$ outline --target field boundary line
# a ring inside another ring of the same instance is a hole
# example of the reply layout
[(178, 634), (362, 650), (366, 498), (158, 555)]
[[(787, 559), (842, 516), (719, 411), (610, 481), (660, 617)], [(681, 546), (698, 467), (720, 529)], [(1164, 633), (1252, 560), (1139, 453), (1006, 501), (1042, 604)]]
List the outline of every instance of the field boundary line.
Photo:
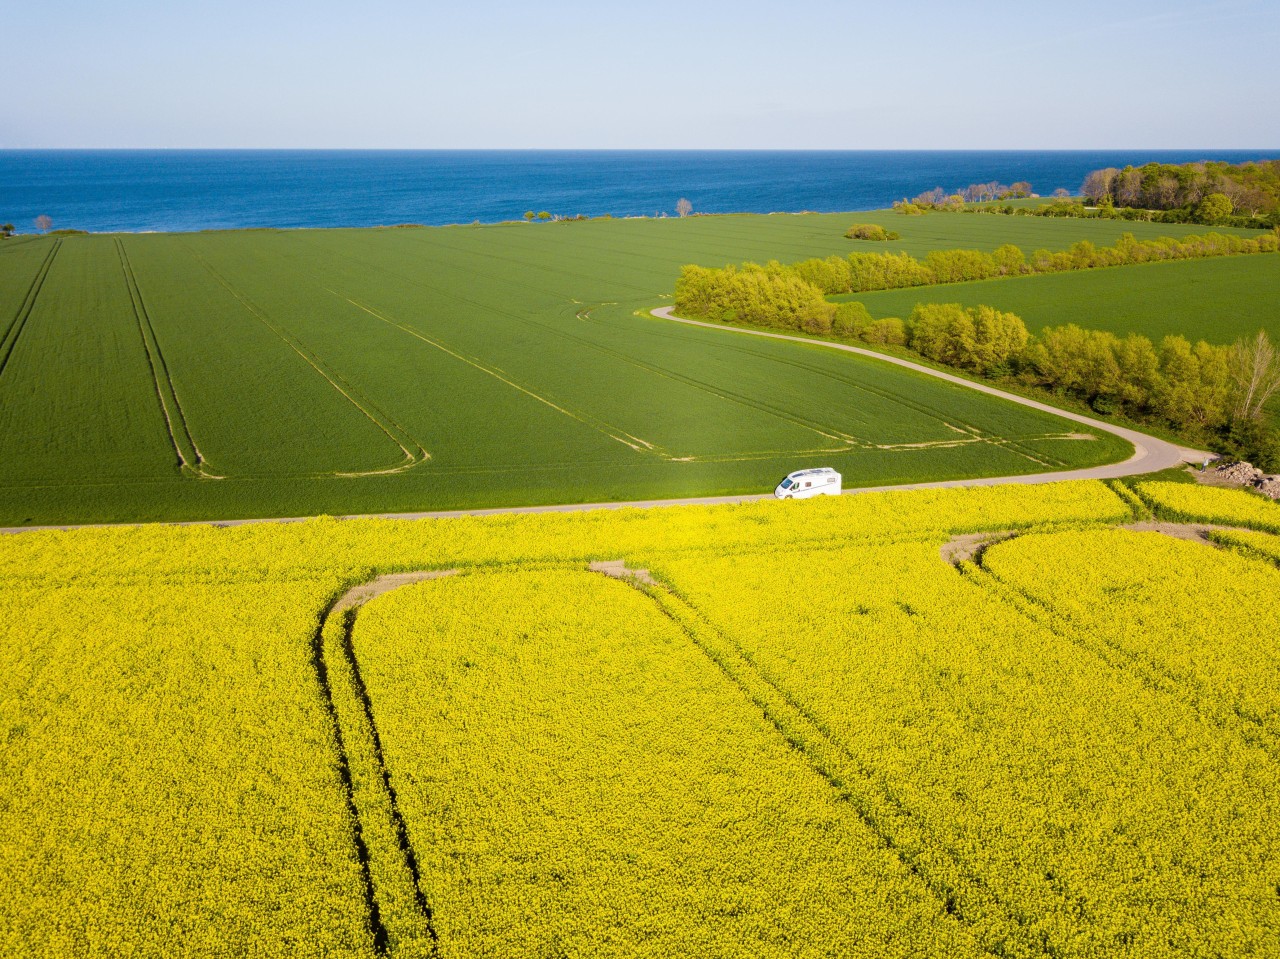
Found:
[(993, 485), (1007, 483), (1032, 483), (1072, 479), (1104, 479), (1158, 471), (1202, 459), (1206, 454), (1201, 451), (1189, 450), (1153, 436), (1061, 409), (910, 361), (854, 346), (784, 334), (746, 329), (674, 316), (672, 305), (650, 310), (652, 316), (678, 323), (720, 331), (787, 341), (846, 352), (887, 363), (1085, 425), (1121, 438), (1134, 446), (1134, 454), (1123, 462), (1091, 468), (1022, 476), (986, 478), (969, 481), (946, 481), (938, 483), (911, 484), (910, 488), (942, 488), (959, 485)]
[(48, 274), (63, 242), (61, 239), (56, 239), (31, 282), (24, 298), (0, 339), (0, 376), (4, 374), (17, 343), (25, 329)]
[[(225, 478), (208, 471), (204, 458), (196, 444), (179, 399), (168, 367), (130, 262), (121, 239), (116, 237), (115, 243), (150, 370), (161, 411), (165, 419), (170, 441), (178, 458), (180, 467), (204, 478), (217, 479)], [(175, 420), (180, 428), (180, 434), (175, 428)]]
[(401, 449), (405, 461), (397, 466), (379, 470), (317, 474), (351, 478), (399, 473), (410, 469), (431, 458), (430, 453), (421, 444), (365, 397), (363, 404), (354, 396), (360, 392), (336, 371), (332, 370), (315, 354), (294, 337), (270, 321), (262, 310), (221, 275), (203, 256), (188, 247), (190, 253), (242, 306), (280, 339)]

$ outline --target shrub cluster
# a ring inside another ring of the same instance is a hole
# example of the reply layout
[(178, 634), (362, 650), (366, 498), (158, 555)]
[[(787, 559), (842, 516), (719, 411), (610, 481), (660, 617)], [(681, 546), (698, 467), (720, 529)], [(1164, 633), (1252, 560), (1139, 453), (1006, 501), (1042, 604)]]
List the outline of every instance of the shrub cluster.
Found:
[(890, 231), (877, 224), (854, 224), (845, 233), (845, 238), (875, 241), (890, 241), (900, 239), (900, 234), (895, 231)]
[(941, 363), (963, 369), (988, 374), (1009, 370), (1009, 364), (1026, 348), (1029, 338), (1025, 324), (1017, 315), (996, 310), (988, 306), (966, 308), (956, 304), (922, 304), (915, 308), (908, 323), (909, 345), (920, 354)]

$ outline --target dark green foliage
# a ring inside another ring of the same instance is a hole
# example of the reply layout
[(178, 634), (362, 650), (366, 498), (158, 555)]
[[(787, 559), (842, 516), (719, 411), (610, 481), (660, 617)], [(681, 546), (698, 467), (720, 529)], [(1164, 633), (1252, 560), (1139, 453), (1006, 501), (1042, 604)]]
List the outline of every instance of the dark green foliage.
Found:
[(1216, 445), (1217, 450), (1233, 458), (1246, 461), (1267, 473), (1280, 473), (1280, 430), (1262, 421), (1254, 419), (1234, 420)]

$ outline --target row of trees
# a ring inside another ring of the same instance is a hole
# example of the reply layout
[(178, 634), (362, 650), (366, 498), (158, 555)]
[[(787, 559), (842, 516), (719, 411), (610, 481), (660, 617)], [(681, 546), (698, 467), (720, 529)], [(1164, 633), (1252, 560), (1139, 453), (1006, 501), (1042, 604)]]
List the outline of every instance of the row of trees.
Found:
[(1171, 260), (1280, 251), (1280, 231), (1255, 237), (1245, 238), (1214, 233), (1140, 241), (1127, 232), (1111, 247), (1100, 247), (1083, 239), (1064, 251), (1037, 250), (1028, 258), (1018, 246), (1008, 243), (991, 252), (968, 249), (931, 251), (922, 261), (906, 253), (861, 252), (806, 260), (788, 266), (772, 260), (763, 266), (751, 263), (719, 269), (684, 266), (677, 287), (677, 306), (698, 315), (740, 320), (765, 325), (805, 328), (806, 321), (823, 333), (831, 329), (825, 296), (970, 281), (1004, 276), (1058, 272)]
[(1213, 193), (1202, 198), (1195, 206), (1163, 210), (1129, 207), (1118, 207), (1105, 197), (1097, 206), (1088, 207), (1081, 201), (1067, 199), (1032, 207), (1006, 205), (1002, 206), (991, 205), (965, 208), (964, 212), (1020, 216), (1061, 217), (1169, 223), (1196, 223), (1209, 225), (1259, 229), (1272, 229), (1280, 227), (1280, 209), (1258, 215), (1247, 215), (1236, 212), (1230, 199), (1223, 194)]
[(1244, 215), (1253, 216), (1280, 210), (1280, 159), (1232, 165), (1224, 162), (1205, 162), (1179, 165), (1151, 163), (1137, 167), (1127, 166), (1122, 169), (1111, 167), (1093, 171), (1088, 174), (1082, 187), (1082, 195), (1093, 205), (1106, 201), (1118, 207), (1133, 207), (1157, 210), (1193, 210), (1208, 196), (1218, 194)]
[(826, 294), (856, 293), (986, 279), (1002, 276), (1060, 272), (1159, 261), (1262, 253), (1280, 251), (1280, 230), (1248, 239), (1215, 233), (1139, 241), (1131, 233), (1124, 233), (1113, 247), (1099, 247), (1085, 239), (1062, 251), (1036, 250), (1028, 257), (1017, 245), (1007, 244), (990, 253), (969, 249), (931, 251), (922, 261), (906, 253), (857, 252), (807, 260), (780, 269), (788, 270)]
[(1110, 332), (1084, 329), (1072, 324), (1046, 330), (1015, 358), (1015, 371), (1021, 381), (1076, 396), (1104, 415), (1121, 412), (1135, 418), (1155, 418), (1192, 435), (1206, 438), (1220, 449), (1249, 459), (1266, 470), (1280, 470), (1280, 435), (1266, 424), (1265, 406), (1280, 389), (1280, 358), (1264, 330), (1227, 347), (1191, 341), (1181, 336), (1166, 336), (1158, 347), (1148, 338), (1134, 333), (1122, 338)]
[(853, 338), (880, 345), (905, 346), (934, 361), (985, 376), (1007, 379), (1077, 398), (1105, 416), (1116, 413), (1161, 421), (1269, 470), (1280, 470), (1280, 435), (1266, 424), (1264, 407), (1280, 390), (1280, 357), (1265, 334), (1227, 346), (1193, 343), (1180, 336), (1165, 337), (1159, 345), (1136, 333), (1124, 337), (1071, 324), (1049, 329), (1032, 338), (1020, 317), (985, 306), (966, 307), (956, 304), (919, 304), (906, 321), (892, 317), (874, 320), (862, 303), (829, 303), (820, 289), (789, 268), (773, 261), (715, 270), (696, 266), (684, 266), (676, 288), (675, 307), (682, 315)]
[(914, 208), (914, 212), (922, 212), (930, 210), (948, 210), (961, 208), (966, 203), (979, 203), (1035, 196), (1030, 183), (1022, 181), (1007, 185), (994, 180), (986, 183), (974, 183), (962, 189), (949, 192), (939, 187), (921, 193), (909, 200), (904, 199), (893, 204), (903, 212), (913, 212), (907, 207)]

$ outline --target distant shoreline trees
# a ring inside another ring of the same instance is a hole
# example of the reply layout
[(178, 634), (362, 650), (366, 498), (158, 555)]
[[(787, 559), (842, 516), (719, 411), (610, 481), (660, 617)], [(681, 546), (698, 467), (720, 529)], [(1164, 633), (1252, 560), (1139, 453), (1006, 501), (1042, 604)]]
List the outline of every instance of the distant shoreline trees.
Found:
[(1081, 192), (1085, 199), (1095, 205), (1109, 200), (1112, 205), (1166, 211), (1178, 209), (1193, 211), (1210, 195), (1218, 195), (1243, 215), (1253, 217), (1280, 210), (1280, 160), (1265, 160), (1234, 165), (1218, 161), (1210, 161), (1178, 165), (1153, 163), (1119, 169), (1113, 167), (1092, 171), (1086, 176)]

